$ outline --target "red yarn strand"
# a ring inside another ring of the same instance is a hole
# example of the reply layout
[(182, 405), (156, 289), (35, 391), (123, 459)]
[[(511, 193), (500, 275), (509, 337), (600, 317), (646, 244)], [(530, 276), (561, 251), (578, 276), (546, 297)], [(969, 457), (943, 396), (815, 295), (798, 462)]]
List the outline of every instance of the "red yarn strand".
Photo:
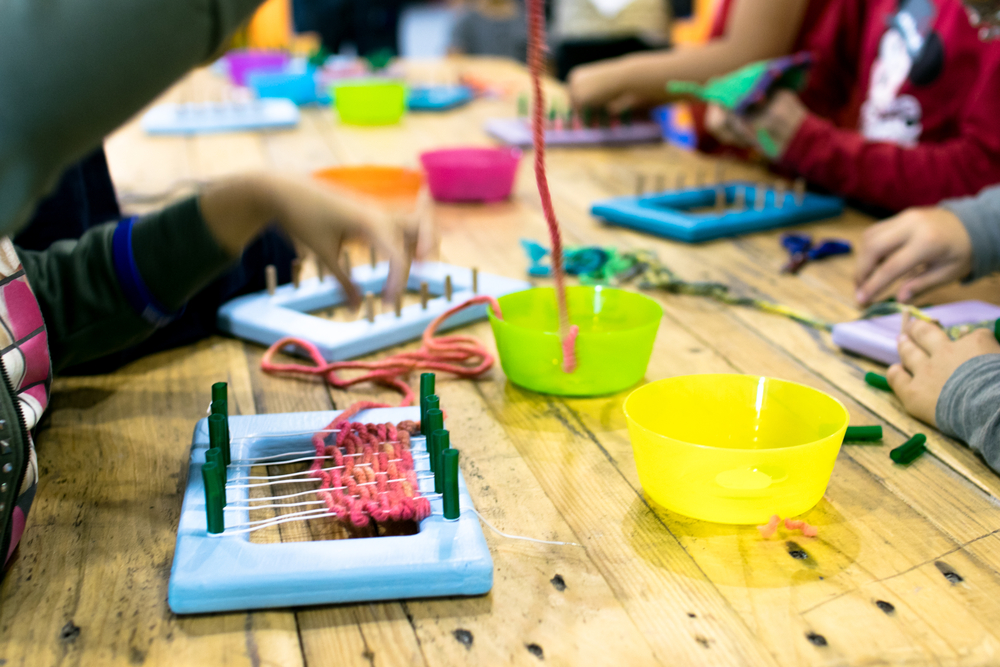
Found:
[(563, 352), (563, 372), (572, 373), (576, 369), (575, 342), (579, 327), (570, 325), (565, 290), (562, 247), (559, 227), (554, 211), (546, 175), (544, 158), (545, 142), (543, 122), (545, 104), (541, 81), (541, 75), (544, 68), (545, 21), (543, 0), (528, 0), (528, 55), (533, 94), (532, 130), (534, 149), (534, 166), (538, 190), (550, 237), (553, 273), (559, 314), (559, 330)]

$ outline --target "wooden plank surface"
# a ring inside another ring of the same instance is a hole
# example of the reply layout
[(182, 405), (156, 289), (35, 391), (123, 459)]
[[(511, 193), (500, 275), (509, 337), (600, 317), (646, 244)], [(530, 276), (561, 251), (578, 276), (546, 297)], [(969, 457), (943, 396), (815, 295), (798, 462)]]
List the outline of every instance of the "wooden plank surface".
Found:
[[(108, 376), (57, 379), (50, 412), (38, 435), (41, 479), (25, 542), (0, 589), (0, 664), (493, 665), (497, 664), (826, 665), (989, 665), (1000, 652), (1000, 483), (968, 448), (911, 419), (893, 397), (865, 386), (862, 374), (876, 365), (839, 353), (826, 335), (777, 317), (692, 297), (652, 294), (665, 309), (646, 380), (702, 371), (764, 374), (809, 384), (842, 400), (854, 422), (884, 425), (884, 444), (844, 446), (825, 497), (805, 518), (821, 528), (820, 537), (762, 540), (755, 528), (708, 524), (672, 514), (642, 494), (620, 405), (628, 392), (605, 398), (565, 399), (535, 395), (507, 382), (499, 366), (477, 381), (439, 378), (439, 391), (477, 510), (502, 532), (582, 545), (558, 546), (510, 540), (483, 528), (495, 562), (494, 589), (486, 596), (176, 618), (166, 607), (166, 590), (193, 423), (203, 414), (211, 381), (229, 380), (231, 411), (244, 414), (342, 408), (359, 399), (398, 400), (395, 394), (373, 386), (333, 392), (316, 383), (267, 376), (259, 371), (260, 347), (220, 338), (149, 357)], [(465, 71), (510, 93), (443, 114), (410, 114), (398, 127), (340, 127), (330, 110), (306, 110), (296, 131), (150, 139), (133, 121), (107, 143), (113, 177), (128, 209), (142, 212), (183, 194), (199, 181), (258, 168), (302, 175), (331, 164), (416, 164), (419, 151), (450, 145), (490, 145), (481, 127), (488, 117), (510, 116), (527, 80), (521, 68), (502, 61), (464, 60), (407, 64), (412, 83), (452, 81)], [(738, 293), (773, 299), (833, 322), (854, 318), (850, 257), (810, 264), (798, 277), (778, 274), (784, 256), (777, 231), (689, 246), (600, 225), (587, 213), (592, 200), (632, 191), (637, 175), (713, 179), (719, 162), (665, 146), (549, 151), (549, 178), (566, 243), (652, 249), (684, 278), (726, 282)], [(547, 239), (529, 160), (523, 161), (512, 200), (491, 206), (437, 205), (442, 260), (514, 277), (525, 275), (520, 238)], [(214, 75), (200, 70), (165, 95), (164, 99), (206, 100), (230, 94)], [(840, 218), (804, 226), (813, 235), (858, 239), (871, 219), (850, 211)], [(918, 430), (927, 433), (932, 454), (905, 468), (891, 463), (887, 451)], [(934, 302), (974, 297), (997, 301), (1000, 283), (989, 282), (934, 293)], [(726, 176), (771, 179), (756, 166), (725, 162)], [(495, 350), (488, 324), (465, 328)], [(290, 528), (263, 539), (289, 539)]]

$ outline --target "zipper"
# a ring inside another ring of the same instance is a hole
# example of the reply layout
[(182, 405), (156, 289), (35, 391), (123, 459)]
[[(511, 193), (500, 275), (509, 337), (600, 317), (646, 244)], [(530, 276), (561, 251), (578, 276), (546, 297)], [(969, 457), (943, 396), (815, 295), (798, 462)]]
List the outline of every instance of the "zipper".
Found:
[[(17, 421), (22, 444), (22, 459), (12, 501), (4, 514), (8, 516), (7, 524), (9, 525), (20, 489), (24, 479), (30, 460), (30, 442), (28, 438), (28, 430), (17, 398), (13, 391), (9, 376), (4, 365), (0, 359), (0, 374), (5, 388), (11, 398)], [(6, 561), (6, 554), (0, 554), (0, 561)], [(0, 535), (0, 540), (4, 540), (7, 535)], [(5, 550), (10, 548), (7, 543)]]

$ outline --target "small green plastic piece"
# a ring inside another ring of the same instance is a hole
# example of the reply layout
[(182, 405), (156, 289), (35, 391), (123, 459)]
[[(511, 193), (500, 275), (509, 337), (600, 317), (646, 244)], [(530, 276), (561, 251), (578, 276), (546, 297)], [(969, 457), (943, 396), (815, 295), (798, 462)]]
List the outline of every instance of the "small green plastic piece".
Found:
[(926, 450), (926, 436), (921, 433), (917, 433), (906, 442), (890, 452), (890, 457), (895, 463), (903, 465), (908, 464), (923, 454)]
[(449, 448), (441, 454), (444, 472), (443, 505), (444, 519), (449, 520), (458, 520), (460, 513), (458, 475), (459, 450)]
[(219, 480), (220, 466), (214, 462), (209, 462), (202, 466), (202, 472), (205, 489), (208, 533), (218, 534), (224, 531), (224, 507), (225, 499), (224, 486), (220, 485)]
[(557, 111), (554, 107), (549, 109), (548, 115), (548, 119), (550, 123), (554, 123), (556, 119), (557, 115)]
[(998, 342), (1000, 342), (1000, 318), (999, 318), (995, 321), (994, 330), (994, 335)]
[(226, 399), (218, 399), (212, 401), (210, 408), (210, 414), (219, 414), (228, 417), (228, 403)]
[(865, 376), (865, 382), (871, 386), (882, 390), (891, 392), (892, 390), (885, 376), (872, 372), (868, 372)]
[(591, 108), (585, 107), (582, 111), (582, 125), (585, 127), (590, 127), (592, 122), (593, 114)]
[(230, 463), (230, 444), (228, 432), (228, 421), (227, 417), (221, 414), (213, 414), (208, 417), (210, 445), (213, 448), (219, 448), (223, 453), (223, 457), (224, 465), (228, 466)]
[(435, 407), (433, 408), (429, 408), (427, 412), (427, 429), (428, 439), (434, 431), (444, 428), (443, 419), (443, 413), (439, 408)]
[[(217, 481), (220, 487), (224, 490), (226, 481), (225, 467), (222, 461), (222, 454), (220, 449), (210, 449), (206, 451), (206, 463), (211, 463), (216, 464), (216, 471)], [(226, 503), (225, 494), (223, 492), (221, 502), (224, 507)]]
[(868, 441), (881, 440), (883, 436), (882, 426), (878, 425), (871, 426), (847, 426), (844, 441)]
[(440, 429), (433, 432), (431, 440), (433, 444), (432, 455), (431, 453), (432, 469), (434, 472), (435, 493), (444, 494), (444, 465), (441, 457), (444, 452), (450, 449), (450, 432), (444, 429)]
[(437, 474), (438, 470), (438, 458), (440, 451), (440, 441), (436, 430), (427, 437), (426, 444), (430, 469), (432, 473)]
[[(439, 409), (440, 405), (440, 398), (436, 395), (433, 394), (428, 396), (425, 401), (426, 407), (421, 416), (421, 434), (429, 438), (430, 434), (436, 429), (430, 427), (429, 424), (428, 414), (431, 409)], [(438, 426), (434, 428), (442, 428), (442, 426)]]
[(214, 403), (218, 401), (227, 401), (227, 382), (217, 382), (212, 385), (212, 402)]
[(773, 139), (763, 127), (762, 127), (757, 130), (756, 135), (757, 143), (766, 156), (773, 158), (777, 158), (779, 154), (778, 148)]

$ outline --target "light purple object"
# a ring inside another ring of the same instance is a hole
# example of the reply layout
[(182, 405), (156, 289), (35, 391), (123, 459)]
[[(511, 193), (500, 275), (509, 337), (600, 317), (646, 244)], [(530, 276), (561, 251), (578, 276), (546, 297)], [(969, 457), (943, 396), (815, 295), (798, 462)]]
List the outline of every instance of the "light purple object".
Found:
[(420, 155), (421, 162), (427, 174), (429, 188), (435, 200), (445, 202), (477, 201), (492, 202), (504, 200), (510, 196), (521, 153), (519, 149), (511, 147), (497, 148), (455, 148), (425, 152)]
[(241, 51), (230, 51), (225, 57), (230, 77), (234, 84), (241, 86), (247, 85), (247, 77), (251, 72), (264, 71), (274, 72), (283, 70), (289, 63), (290, 57), (286, 53), (275, 51), (245, 50)]
[[(859, 320), (835, 325), (832, 331), (833, 342), (843, 349), (888, 365), (898, 363), (897, 340), (903, 322), (901, 313), (863, 320)], [(1000, 318), (1000, 306), (978, 301), (970, 300), (928, 308), (923, 311), (946, 327), (976, 323)]]
[[(587, 128), (555, 130), (551, 129), (545, 130), (545, 143), (550, 146), (626, 145), (630, 144), (658, 142), (662, 141), (662, 132), (659, 124), (646, 121), (612, 127)], [(488, 120), (485, 129), (488, 134), (508, 144), (520, 147), (532, 147), (533, 141), (530, 124), (523, 118), (509, 118)]]

